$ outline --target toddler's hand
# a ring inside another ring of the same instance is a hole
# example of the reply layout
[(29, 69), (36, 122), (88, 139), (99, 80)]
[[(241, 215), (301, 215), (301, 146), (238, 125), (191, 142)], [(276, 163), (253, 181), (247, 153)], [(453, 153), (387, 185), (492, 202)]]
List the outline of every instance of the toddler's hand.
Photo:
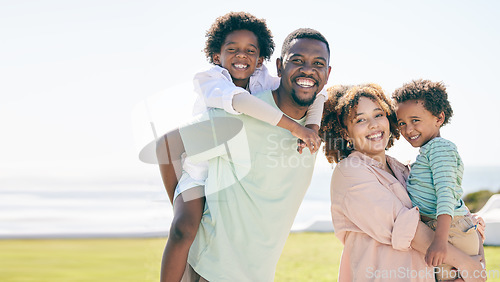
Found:
[(311, 154), (315, 153), (319, 148), (321, 144), (321, 140), (316, 131), (303, 126), (298, 126), (295, 130), (290, 132), (296, 137), (299, 138), (297, 152), (302, 153), (303, 148), (308, 147), (311, 153)]
[(428, 266), (437, 266), (443, 264), (447, 251), (447, 241), (438, 240), (434, 240), (431, 244), (427, 250), (425, 257), (425, 260)]

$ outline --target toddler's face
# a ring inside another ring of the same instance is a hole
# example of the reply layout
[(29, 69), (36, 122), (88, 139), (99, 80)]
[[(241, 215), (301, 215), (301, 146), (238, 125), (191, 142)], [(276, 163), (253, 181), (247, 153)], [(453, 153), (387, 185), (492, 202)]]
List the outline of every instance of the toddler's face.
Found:
[(424, 107), (423, 101), (417, 100), (409, 100), (402, 103), (398, 103), (396, 109), (396, 113), (398, 121), (398, 125), (401, 133), (408, 142), (414, 147), (420, 147), (424, 145), (432, 139), (439, 136), (441, 126), (444, 120), (444, 113), (441, 113), (439, 117), (435, 116)]
[(263, 62), (263, 57), (260, 57), (260, 51), (257, 36), (252, 32), (248, 30), (237, 30), (227, 35), (227, 36), (222, 46), (220, 54), (214, 54), (214, 62), (219, 65), (228, 70), (235, 84), (241, 87), (245, 87), (248, 82), (249, 77), (253, 74), (256, 68), (261, 66)]

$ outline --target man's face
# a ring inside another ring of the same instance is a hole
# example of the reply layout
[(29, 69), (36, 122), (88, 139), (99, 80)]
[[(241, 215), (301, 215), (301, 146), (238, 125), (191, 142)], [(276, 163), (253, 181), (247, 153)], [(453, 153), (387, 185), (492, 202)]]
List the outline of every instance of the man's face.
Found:
[(277, 60), (278, 76), (281, 76), (281, 85), (285, 91), (291, 94), (293, 100), (300, 106), (308, 106), (312, 104), (317, 94), (322, 90), (328, 79), (330, 73), (328, 48), (325, 43), (318, 40), (302, 38), (291, 41), (291, 47), (284, 57)]

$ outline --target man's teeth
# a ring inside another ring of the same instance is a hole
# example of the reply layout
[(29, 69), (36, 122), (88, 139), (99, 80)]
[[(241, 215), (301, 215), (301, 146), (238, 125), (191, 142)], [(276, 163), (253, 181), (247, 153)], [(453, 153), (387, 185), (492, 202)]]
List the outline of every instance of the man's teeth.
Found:
[(315, 82), (309, 79), (299, 79), (295, 82), (297, 82), (297, 84), (303, 87), (312, 87), (315, 83)]
[(247, 67), (247, 65), (243, 64), (235, 64), (234, 67), (236, 68), (243, 69)]
[(418, 138), (420, 135), (415, 135), (417, 136), (409, 137), (410, 140), (414, 140)]
[(380, 138), (382, 136), (382, 132), (381, 132), (367, 136), (368, 139), (373, 139)]

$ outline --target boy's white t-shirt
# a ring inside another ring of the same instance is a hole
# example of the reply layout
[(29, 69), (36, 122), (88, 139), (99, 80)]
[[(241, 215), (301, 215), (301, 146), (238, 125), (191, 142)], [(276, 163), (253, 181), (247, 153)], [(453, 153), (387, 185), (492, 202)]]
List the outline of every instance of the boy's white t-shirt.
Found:
[[(197, 99), (193, 107), (193, 115), (196, 116), (203, 114), (210, 108), (218, 108), (223, 109), (227, 112), (236, 115), (242, 114), (233, 108), (232, 102), (235, 95), (246, 91), (239, 87), (235, 86), (229, 73), (226, 69), (219, 66), (215, 66), (210, 69), (196, 74), (193, 81), (195, 92), (198, 94)], [(182, 160), (183, 172), (174, 193), (174, 203), (177, 196), (183, 192), (194, 187), (200, 186), (204, 186), (208, 175), (208, 162), (202, 162), (194, 163), (183, 153)], [(256, 70), (250, 78), (248, 92), (253, 93), (258, 93), (267, 90), (274, 90), (278, 88), (280, 81), (279, 77), (275, 77), (270, 75), (266, 67), (264, 65)], [(278, 122), (282, 114), (278, 112), (275, 124)]]
[[(231, 114), (237, 115), (242, 114), (233, 108), (233, 99), (235, 95), (246, 92), (253, 93), (259, 93), (268, 90), (274, 90), (278, 88), (280, 83), (280, 78), (270, 75), (267, 66), (263, 65), (259, 68), (257, 68), (250, 78), (248, 89), (245, 90), (235, 85), (228, 70), (219, 66), (215, 66), (206, 71), (200, 72), (195, 75), (193, 81), (195, 91), (198, 95), (193, 108), (193, 115), (196, 116), (206, 112), (209, 108), (219, 108)], [(180, 193), (197, 186), (204, 186), (208, 171), (208, 163), (205, 162), (195, 163), (191, 161), (183, 155), (183, 170), (188, 173), (183, 173), (174, 194), (174, 200)], [(316, 124), (320, 126), (323, 108), (323, 105), (327, 98), (327, 92), (323, 89), (318, 94), (313, 104), (309, 107), (306, 119), (306, 124)], [(264, 120), (275, 126), (280, 120), (283, 114), (278, 110), (274, 109), (274, 113), (268, 113)], [(268, 106), (267, 104), (261, 106)]]
[[(193, 115), (197, 115), (205, 112), (209, 108), (219, 108), (223, 109), (227, 112), (236, 115), (240, 114), (239, 112), (235, 111), (232, 105), (232, 101), (235, 95), (244, 92), (242, 88), (235, 86), (229, 73), (226, 69), (219, 66), (215, 66), (210, 69), (196, 74), (193, 82), (196, 94), (198, 94), (197, 99), (193, 108)], [(264, 64), (262, 67), (256, 69), (250, 78), (248, 92), (253, 93), (258, 93), (267, 90), (274, 90), (278, 88), (280, 81), (279, 77), (275, 77), (270, 75)]]

